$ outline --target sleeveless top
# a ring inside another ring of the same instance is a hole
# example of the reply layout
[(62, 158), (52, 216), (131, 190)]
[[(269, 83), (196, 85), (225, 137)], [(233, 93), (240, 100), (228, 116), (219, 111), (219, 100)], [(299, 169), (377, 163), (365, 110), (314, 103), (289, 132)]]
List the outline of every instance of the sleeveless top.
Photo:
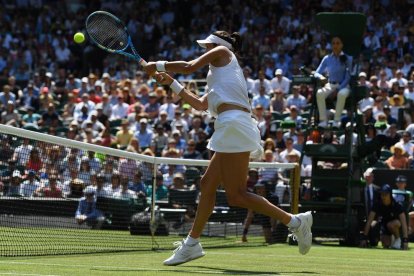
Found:
[(217, 117), (217, 109), (222, 103), (233, 104), (246, 108), (251, 111), (248, 95), (246, 82), (241, 68), (238, 63), (237, 58), (232, 51), (232, 57), (230, 62), (226, 65), (222, 67), (216, 67), (209, 64), (209, 71), (207, 75), (207, 85), (206, 89), (208, 94), (207, 96), (208, 102), (208, 109), (212, 116)]

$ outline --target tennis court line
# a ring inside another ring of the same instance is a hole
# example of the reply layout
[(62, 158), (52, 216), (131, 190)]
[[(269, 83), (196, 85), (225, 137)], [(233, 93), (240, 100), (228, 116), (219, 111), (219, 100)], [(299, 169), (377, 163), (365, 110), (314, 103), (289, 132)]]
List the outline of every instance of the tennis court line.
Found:
[(30, 274), (24, 273), (8, 272), (0, 272), (0, 275), (13, 275), (30, 276), (58, 276), (60, 275), (50, 274)]

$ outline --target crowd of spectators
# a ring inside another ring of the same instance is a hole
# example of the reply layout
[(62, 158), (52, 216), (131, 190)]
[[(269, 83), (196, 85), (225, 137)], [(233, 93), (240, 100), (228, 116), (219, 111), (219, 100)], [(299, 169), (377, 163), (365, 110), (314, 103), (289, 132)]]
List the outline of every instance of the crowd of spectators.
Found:
[[(368, 141), (380, 133), (387, 136), (386, 150), (394, 153), (383, 163), (391, 169), (412, 167), (414, 124), (413, 116), (414, 86), (413, 58), (414, 54), (414, 1), (363, 1), (353, 0), (295, 1), (291, 0), (243, 1), (239, 0), (227, 1), (210, 0), (198, 1), (138, 1), (67, 1), (63, 2), (22, 0), (11, 3), (4, 1), (0, 14), (3, 19), (0, 26), (0, 123), (85, 142), (149, 155), (175, 158), (210, 159), (206, 146), (214, 130), (214, 119), (207, 113), (198, 112), (171, 94), (169, 89), (158, 85), (138, 68), (137, 64), (118, 55), (108, 55), (89, 43), (75, 44), (72, 39), (74, 33), (84, 30), (84, 20), (90, 12), (100, 9), (112, 11), (125, 21), (139, 51), (146, 60), (189, 60), (199, 55), (202, 50), (195, 42), (217, 29), (240, 32), (244, 40), (241, 62), (252, 103), (252, 110), (258, 121), (266, 153), (265, 161), (294, 162), (300, 159), (309, 107), (312, 101), (312, 87), (306, 84), (292, 85), (292, 76), (300, 73), (299, 68), (304, 65), (314, 70), (331, 48), (329, 35), (315, 23), (315, 13), (325, 11), (358, 11), (367, 15), (367, 27), (363, 39), (361, 54), (355, 60), (360, 64), (359, 85), (367, 86), (367, 95), (357, 106), (363, 115)], [(144, 184), (151, 178), (152, 168), (126, 160), (104, 160), (98, 155), (72, 152), (58, 146), (52, 147), (40, 142), (33, 147), (25, 142), (14, 149), (8, 139), (2, 139), (2, 163), (8, 166), (11, 161), (25, 167), (25, 171), (8, 171), (11, 178), (24, 174), (32, 185), (38, 185), (30, 194), (48, 195), (55, 192), (43, 189), (40, 183), (43, 174), (62, 183), (70, 179), (77, 179), (70, 186), (61, 185), (63, 195), (69, 194), (68, 187), (84, 186), (93, 182), (118, 183), (116, 187), (129, 186), (145, 194), (148, 190), (132, 187), (140, 174)], [(204, 93), (204, 71), (190, 75), (175, 75), (189, 90), (200, 96)], [(167, 188), (177, 175), (186, 173), (183, 166), (163, 166), (158, 177)], [(344, 143), (344, 138), (327, 130), (317, 142)], [(275, 116), (295, 123), (288, 130), (272, 122)], [(350, 114), (344, 114), (341, 125), (344, 129)], [(261, 178), (269, 178), (269, 172), (259, 173)], [(305, 162), (303, 174), (310, 168)]]

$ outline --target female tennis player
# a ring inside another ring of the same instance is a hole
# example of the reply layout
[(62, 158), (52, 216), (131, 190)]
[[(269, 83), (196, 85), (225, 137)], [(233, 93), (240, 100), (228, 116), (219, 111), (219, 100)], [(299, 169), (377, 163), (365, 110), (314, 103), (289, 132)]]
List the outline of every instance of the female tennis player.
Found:
[[(290, 228), (298, 242), (300, 254), (305, 254), (310, 250), (312, 239), (311, 228), (313, 221), (311, 212), (294, 215), (288, 213), (273, 205), (263, 197), (247, 192), (246, 185), (246, 178), (248, 171), (249, 158), (253, 155), (261, 154), (260, 136), (256, 121), (252, 119), (245, 79), (235, 54), (241, 49), (241, 36), (237, 33), (229, 34), (224, 31), (216, 31), (203, 40), (197, 40), (198, 44), (207, 50), (204, 54), (192, 61), (163, 61), (151, 62), (144, 68), (148, 74), (153, 75), (159, 83), (170, 86), (173, 92), (177, 94), (194, 108), (198, 110), (208, 110), (212, 115), (217, 117), (215, 124), (215, 131), (207, 147), (215, 152), (204, 175), (201, 180), (201, 194), (194, 223), (190, 232), (186, 239), (177, 243), (178, 247), (170, 258), (164, 261), (164, 265), (178, 265), (204, 256), (205, 254), (199, 240), (202, 231), (215, 205), (216, 190), (221, 183), (224, 187), (229, 205), (252, 209), (256, 212), (279, 220)], [(209, 64), (209, 71), (207, 77), (207, 93), (200, 98), (185, 89), (180, 83), (164, 72), (171, 72), (189, 74)]]

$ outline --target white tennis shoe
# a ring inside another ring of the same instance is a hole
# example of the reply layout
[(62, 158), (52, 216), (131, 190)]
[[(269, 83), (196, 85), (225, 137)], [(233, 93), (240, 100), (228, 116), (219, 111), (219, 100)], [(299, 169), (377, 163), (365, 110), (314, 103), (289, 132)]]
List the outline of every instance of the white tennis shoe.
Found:
[(396, 249), (401, 249), (401, 240), (400, 238), (396, 238), (393, 242), (391, 246), (391, 248)]
[(312, 243), (312, 234), (311, 229), (313, 222), (313, 217), (311, 211), (306, 212), (298, 214), (297, 217), (301, 222), (300, 226), (298, 228), (292, 229), (291, 228), (293, 238), (298, 242), (299, 250), (300, 253), (304, 255), (308, 253), (311, 247)]
[(190, 246), (185, 244), (184, 241), (178, 241), (173, 244), (178, 247), (174, 250), (174, 254), (169, 258), (167, 259), (162, 263), (165, 265), (173, 266), (188, 262), (202, 257), (206, 254), (205, 253), (200, 243), (196, 243), (196, 244)]

